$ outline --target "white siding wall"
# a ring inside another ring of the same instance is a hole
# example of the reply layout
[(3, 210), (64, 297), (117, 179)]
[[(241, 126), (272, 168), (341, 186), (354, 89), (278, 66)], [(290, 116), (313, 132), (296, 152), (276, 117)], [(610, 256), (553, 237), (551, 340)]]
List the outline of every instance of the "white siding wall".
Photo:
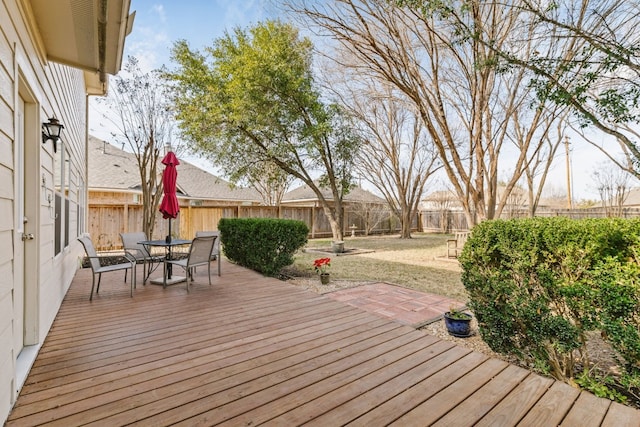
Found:
[[(44, 196), (42, 196), (40, 241), (41, 247), (40, 301), (57, 302), (54, 304), (41, 304), (40, 327), (40, 336), (44, 337), (54, 319), (63, 298), (78, 267), (78, 258), (82, 256), (83, 250), (77, 240), (77, 230), (75, 219), (75, 210), (69, 212), (69, 247), (63, 250), (61, 254), (54, 256), (54, 238), (55, 224)], [(84, 81), (81, 71), (51, 63), (47, 67), (47, 79), (51, 81), (52, 98), (57, 102), (49, 109), (43, 105), (43, 120), (54, 114), (65, 126), (62, 139), (69, 151), (71, 166), (71, 177), (83, 175), (86, 164), (84, 160), (86, 135)], [(46, 170), (47, 182), (53, 185), (53, 159), (52, 142), (47, 142), (41, 149), (42, 168)], [(72, 191), (68, 197), (77, 203), (78, 194)], [(59, 143), (58, 151), (65, 149)]]
[(4, 423), (16, 398), (20, 380), (17, 373), (13, 326), (15, 314), (13, 298), (15, 287), (22, 287), (24, 283), (14, 283), (14, 262), (13, 243), (16, 236), (16, 226), (14, 219), (14, 148), (19, 79), (23, 81), (32, 95), (37, 119), (25, 144), (35, 144), (27, 154), (38, 157), (36, 170), (27, 171), (36, 175), (39, 183), (44, 175), (47, 188), (39, 188), (35, 231), (36, 257), (34, 268), (38, 270), (34, 276), (38, 282), (32, 286), (35, 296), (26, 305), (32, 309), (34, 339), (36, 347), (42, 343), (53, 321), (77, 268), (82, 250), (76, 239), (77, 225), (75, 207), (70, 213), (69, 246), (59, 254), (54, 256), (54, 223), (45, 192), (53, 190), (53, 154), (51, 141), (41, 145), (39, 124), (54, 115), (64, 124), (63, 139), (70, 152), (72, 182), (70, 196), (77, 203), (77, 180), (85, 175), (86, 101), (82, 71), (51, 63), (43, 65), (30, 39), (16, 0), (5, 0), (0, 3), (0, 424)]
[[(11, 249), (13, 245), (11, 238), (13, 226), (13, 198), (11, 181), (3, 181), (0, 186), (0, 357), (0, 419), (4, 421), (15, 396), (15, 376), (13, 344), (13, 302), (12, 298), (13, 280), (13, 253)], [(14, 67), (12, 43), (10, 39), (14, 34), (14, 30), (5, 28), (8, 22), (8, 14), (2, 3), (0, 3), (0, 159), (3, 159), (0, 167), (2, 175), (12, 174), (13, 163), (8, 163), (13, 157), (13, 109), (15, 104), (14, 95)]]

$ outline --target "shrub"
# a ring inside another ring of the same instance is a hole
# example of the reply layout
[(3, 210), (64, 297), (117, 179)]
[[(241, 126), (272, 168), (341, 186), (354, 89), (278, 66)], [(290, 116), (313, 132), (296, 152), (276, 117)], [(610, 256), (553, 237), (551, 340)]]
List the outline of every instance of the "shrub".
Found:
[(589, 368), (585, 332), (598, 330), (615, 349), (626, 374), (634, 376), (640, 367), (640, 222), (636, 220), (604, 219), (574, 220), (563, 218), (536, 218), (523, 220), (487, 221), (475, 227), (460, 256), (463, 283), (470, 296), (470, 307), (476, 315), (482, 337), (493, 350), (518, 357), (530, 366), (565, 381), (574, 376), (577, 362), (584, 371)]
[(277, 219), (245, 218), (224, 218), (219, 221), (218, 227), (225, 256), (232, 261), (238, 264), (270, 276), (277, 274), (282, 268), (293, 263), (293, 256), (295, 252), (306, 244), (309, 230), (303, 221)]

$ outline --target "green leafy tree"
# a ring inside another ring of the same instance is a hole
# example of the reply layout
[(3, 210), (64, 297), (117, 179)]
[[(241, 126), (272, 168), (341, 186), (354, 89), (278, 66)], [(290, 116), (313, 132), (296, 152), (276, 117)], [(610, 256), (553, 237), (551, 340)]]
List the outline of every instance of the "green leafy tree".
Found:
[(261, 168), (253, 168), (249, 171), (245, 181), (261, 195), (262, 201), (266, 206), (280, 206), (282, 200), (284, 196), (289, 189), (293, 181), (293, 177), (274, 164), (265, 162)]
[[(167, 77), (175, 83), (175, 106), (185, 139), (190, 142), (193, 150), (211, 159), (235, 182), (252, 177), (266, 164), (272, 164), (308, 185), (317, 196), (331, 225), (334, 239), (343, 240), (343, 198), (351, 187), (353, 160), (360, 143), (351, 126), (349, 117), (337, 105), (324, 103), (314, 81), (312, 69), (312, 44), (309, 39), (300, 37), (296, 28), (291, 25), (277, 21), (267, 21), (246, 29), (238, 28), (218, 39), (202, 53), (191, 49), (185, 41), (177, 41), (172, 48), (172, 56), (179, 66), (177, 70), (167, 73)], [(323, 195), (322, 188), (330, 188), (334, 200), (327, 200)]]

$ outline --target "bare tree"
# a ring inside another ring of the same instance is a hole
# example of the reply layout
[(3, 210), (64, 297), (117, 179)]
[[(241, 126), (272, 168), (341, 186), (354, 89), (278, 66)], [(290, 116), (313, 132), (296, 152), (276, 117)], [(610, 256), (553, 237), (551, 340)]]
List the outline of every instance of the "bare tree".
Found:
[[(371, 184), (383, 195), (394, 214), (399, 218), (401, 226), (400, 238), (410, 238), (412, 221), (417, 211), (424, 192), (426, 182), (438, 168), (437, 154), (430, 139), (424, 130), (421, 121), (412, 105), (404, 100), (401, 93), (394, 93), (393, 88), (375, 81), (359, 79), (349, 74), (342, 85), (333, 85), (334, 93), (358, 121), (364, 143), (357, 158), (356, 167), (362, 177)], [(359, 82), (355, 84), (346, 82)]]
[(358, 202), (352, 202), (350, 205), (350, 209), (353, 215), (361, 220), (364, 227), (364, 234), (367, 236), (379, 225), (383, 222), (389, 220), (391, 216), (391, 212), (387, 207), (380, 203)]
[[(554, 2), (554, 7), (546, 7), (538, 2), (524, 0), (516, 6), (533, 15), (540, 22), (540, 32), (551, 32), (566, 40), (576, 40), (584, 47), (570, 57), (559, 57), (555, 55), (543, 55), (524, 61), (515, 54), (502, 55), (506, 60), (531, 69), (536, 75), (533, 86), (540, 95), (546, 96), (554, 102), (570, 107), (580, 121), (579, 129), (583, 130), (586, 126), (611, 136), (623, 149), (626, 159), (621, 161), (612, 157), (610, 147), (587, 140), (599, 149), (617, 165), (640, 179), (640, 151), (638, 144), (640, 137), (634, 125), (640, 120), (640, 57), (637, 46), (640, 41), (640, 4), (623, 0), (562, 0)], [(557, 67), (558, 63), (562, 64), (562, 74), (548, 75), (549, 66)]]
[[(505, 192), (509, 193), (517, 184), (525, 170), (544, 144), (549, 124), (562, 108), (545, 108), (547, 100), (534, 97), (529, 88), (528, 69), (499, 67), (496, 50), (487, 48), (487, 44), (495, 45), (497, 50), (517, 49), (525, 55), (533, 55), (537, 49), (558, 49), (557, 45), (543, 44), (530, 37), (532, 21), (522, 22), (518, 13), (507, 13), (504, 4), (498, 1), (471, 1), (463, 18), (475, 37), (460, 37), (459, 27), (440, 14), (425, 14), (421, 7), (398, 7), (385, 0), (338, 0), (327, 5), (299, 0), (291, 8), (303, 16), (321, 31), (335, 39), (353, 60), (340, 64), (357, 70), (359, 74), (391, 85), (409, 101), (437, 150), (444, 169), (461, 204), (470, 226), (481, 220), (499, 216), (508, 198), (498, 198), (497, 185), (502, 163), (508, 161), (513, 168), (506, 182)], [(522, 129), (526, 129), (518, 142), (519, 151), (507, 158), (505, 147), (511, 140), (516, 116)]]
[[(619, 143), (630, 160), (620, 165), (640, 179), (640, 149), (638, 143), (640, 137), (633, 127), (640, 119), (640, 52), (637, 47), (640, 42), (640, 5), (637, 1), (617, 0), (555, 0), (551, 2), (527, 0), (504, 2), (504, 14), (520, 14), (522, 22), (532, 22), (535, 28), (531, 38), (539, 46), (557, 44), (566, 48), (549, 50), (537, 49), (532, 56), (525, 54), (519, 49), (494, 43), (490, 39), (476, 37), (477, 29), (468, 23), (466, 15), (476, 7), (478, 2), (474, 0), (433, 1), (429, 0), (396, 0), (395, 4), (409, 5), (430, 16), (436, 13), (455, 27), (460, 37), (475, 39), (494, 52), (505, 68), (526, 68), (534, 74), (529, 84), (537, 97), (569, 108), (580, 123), (581, 128), (588, 127), (614, 138), (609, 139)], [(610, 144), (593, 144), (609, 157)]]
[(617, 167), (611, 162), (605, 162), (600, 164), (592, 174), (592, 178), (594, 182), (607, 217), (621, 217), (625, 202), (631, 189), (630, 184), (631, 175), (627, 172)]
[(181, 146), (171, 139), (174, 118), (167, 94), (168, 88), (157, 71), (143, 72), (140, 68), (136, 58), (130, 56), (121, 73), (112, 78), (112, 86), (109, 97), (97, 101), (105, 103), (110, 109), (109, 114), (104, 115), (105, 119), (113, 124), (116, 130), (111, 134), (114, 141), (128, 147), (134, 154), (139, 170), (142, 194), (143, 216), (142, 230), (149, 236), (153, 235), (157, 211), (162, 195), (161, 166), (159, 162), (164, 155), (165, 144), (170, 144), (174, 152), (179, 155)]
[(503, 217), (505, 216), (508, 218), (515, 218), (519, 217), (524, 209), (527, 202), (527, 192), (521, 185), (516, 185), (508, 195), (505, 195), (506, 200), (505, 204), (505, 208), (503, 211)]
[[(543, 144), (526, 165), (524, 173), (524, 179), (526, 183), (528, 204), (528, 217), (534, 217), (538, 207), (548, 176), (550, 169), (565, 135), (564, 130), (566, 126), (565, 118), (567, 113), (566, 111), (557, 121), (553, 121), (556, 126), (555, 132), (550, 132), (551, 124), (549, 122), (549, 131), (544, 133), (543, 138)], [(520, 126), (515, 126), (514, 128), (518, 136), (515, 140), (522, 140), (521, 135), (525, 133)], [(549, 117), (544, 120), (551, 121)]]
[(617, 143), (621, 150), (622, 156), (617, 155), (621, 153), (612, 150), (608, 142), (599, 137), (601, 135), (592, 133), (592, 128), (586, 128), (579, 123), (571, 124), (571, 129), (585, 141), (600, 151), (607, 160), (617, 167), (631, 174), (640, 180), (640, 158), (636, 152), (627, 145), (632, 141), (640, 141), (640, 133), (635, 125), (620, 123), (613, 125), (617, 132), (623, 133), (628, 137), (625, 139), (618, 138)]

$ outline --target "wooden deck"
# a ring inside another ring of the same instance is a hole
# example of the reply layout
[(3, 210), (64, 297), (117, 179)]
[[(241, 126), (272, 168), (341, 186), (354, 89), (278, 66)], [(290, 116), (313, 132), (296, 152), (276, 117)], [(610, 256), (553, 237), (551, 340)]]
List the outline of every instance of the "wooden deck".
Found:
[(79, 270), (6, 425), (10, 426), (145, 425), (211, 426), (220, 424), (238, 426), (268, 425), (367, 426), (395, 425), (402, 426), (532, 425), (601, 426), (640, 426), (640, 412), (603, 399), (433, 337), (418, 330), (224, 262), (222, 277), (213, 276), (213, 287), (209, 287), (201, 270), (189, 294), (182, 283), (165, 290), (155, 285), (138, 286), (132, 299), (120, 273), (105, 274), (100, 295), (89, 302), (90, 272)]

